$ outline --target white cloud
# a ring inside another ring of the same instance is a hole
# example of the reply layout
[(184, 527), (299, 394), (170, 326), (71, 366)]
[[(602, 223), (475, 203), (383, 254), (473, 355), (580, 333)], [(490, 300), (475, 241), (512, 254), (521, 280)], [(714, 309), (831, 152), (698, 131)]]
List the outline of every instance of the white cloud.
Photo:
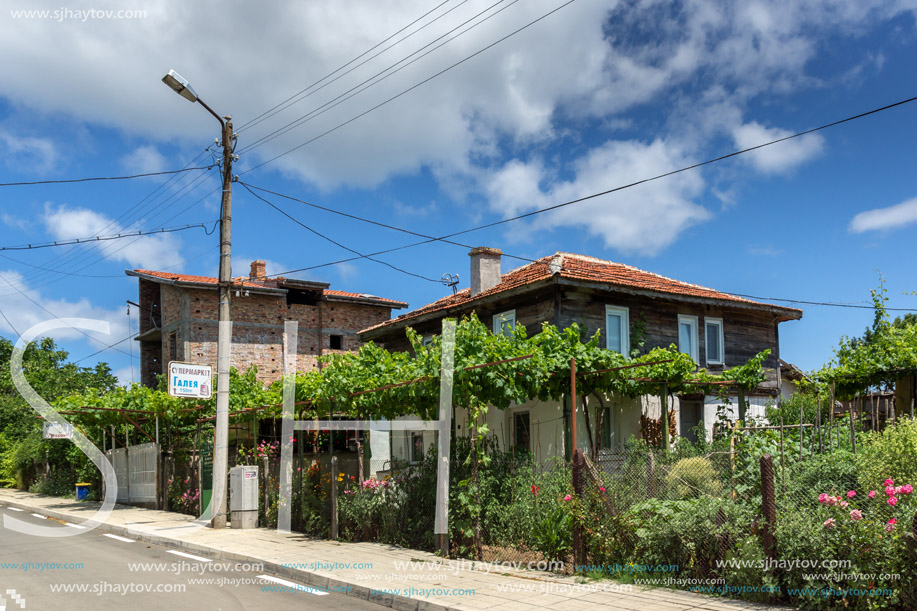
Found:
[(0, 220), (9, 227), (23, 231), (30, 229), (33, 224), (29, 219), (15, 216), (7, 213), (2, 213), (0, 216)]
[(917, 198), (913, 198), (898, 204), (883, 208), (873, 209), (859, 213), (850, 221), (849, 230), (854, 233), (863, 233), (868, 231), (889, 230), (900, 228), (917, 222)]
[[(131, 333), (124, 309), (120, 307), (112, 310), (94, 305), (86, 298), (75, 300), (48, 298), (36, 289), (29, 287), (24, 278), (19, 272), (11, 270), (0, 270), (0, 309), (9, 321), (0, 316), (0, 330), (11, 335), (17, 331), (23, 333), (34, 325), (59, 317), (74, 318), (86, 318), (107, 321), (110, 326), (110, 335), (89, 331), (82, 332), (70, 327), (64, 327), (51, 331), (47, 334), (57, 340), (76, 340), (90, 338), (90, 345), (100, 348), (125, 338)], [(117, 346), (126, 352), (130, 346), (125, 342)]]
[[(564, 226), (573, 227), (604, 239), (606, 246), (623, 252), (650, 255), (658, 253), (674, 241), (686, 229), (709, 218), (710, 212), (691, 201), (703, 190), (703, 180), (697, 172), (686, 172), (677, 175), (586, 201), (535, 217), (534, 221), (519, 231), (523, 233)], [(488, 179), (486, 187), (492, 208), (510, 216), (607, 190), (611, 186), (622, 185), (688, 164), (689, 160), (677, 145), (660, 140), (649, 143), (634, 141), (612, 141), (590, 151), (573, 165), (574, 178), (570, 180), (553, 180), (539, 162), (525, 163), (513, 160)]]
[(57, 163), (58, 155), (56, 147), (50, 139), (33, 137), (18, 137), (4, 130), (0, 130), (0, 156), (8, 167), (35, 175), (45, 175), (54, 169)]
[(123, 158), (121, 164), (127, 171), (133, 174), (140, 174), (161, 172), (170, 169), (171, 165), (159, 151), (156, 146), (140, 146)]
[[(809, 134), (801, 137), (771, 145), (745, 154), (741, 158), (762, 173), (769, 174), (781, 173), (793, 170), (803, 163), (815, 157), (823, 151), (824, 139), (820, 134)], [(737, 148), (744, 149), (789, 136), (794, 132), (778, 128), (767, 128), (754, 121), (735, 127), (732, 132), (733, 138)]]
[[(102, 251), (109, 260), (123, 261), (134, 267), (160, 269), (179, 265), (184, 262), (180, 254), (181, 241), (175, 233), (165, 233), (132, 238), (124, 238), (107, 242), (102, 247)], [(126, 228), (104, 215), (88, 209), (61, 205), (56, 207), (46, 203), (42, 220), (47, 230), (55, 240), (64, 240), (102, 235), (108, 236), (128, 232)]]

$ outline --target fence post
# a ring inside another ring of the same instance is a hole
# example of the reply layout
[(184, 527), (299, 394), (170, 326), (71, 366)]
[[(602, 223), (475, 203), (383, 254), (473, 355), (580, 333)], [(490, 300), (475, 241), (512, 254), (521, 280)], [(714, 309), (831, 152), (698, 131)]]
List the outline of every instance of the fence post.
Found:
[(657, 485), (655, 469), (655, 461), (653, 452), (650, 449), (648, 456), (648, 486), (649, 498), (657, 498)]
[(668, 413), (668, 391), (667, 384), (663, 382), (660, 396), (662, 413), (661, 414), (662, 436), (663, 444), (665, 453), (669, 453), (670, 447), (669, 416)]
[(762, 532), (762, 539), (765, 555), (770, 560), (775, 560), (776, 550), (774, 534), (776, 521), (776, 513), (775, 490), (773, 460), (771, 454), (767, 453), (761, 457), (760, 462), (762, 505), (765, 523)]
[(855, 416), (855, 407), (857, 399), (855, 396), (850, 402), (849, 407), (850, 433), (852, 448), (853, 453), (856, 454), (856, 445), (855, 424), (854, 420)]
[[(584, 485), (585, 456), (582, 450), (577, 448), (574, 452), (573, 459), (572, 477), (574, 492), (578, 499), (583, 499)], [(585, 544), (582, 525), (575, 521), (573, 531), (574, 565), (584, 565), (586, 561), (585, 554)]]
[[(264, 525), (268, 526), (269, 504), (270, 495), (269, 480), (269, 460), (267, 456), (263, 456), (262, 459), (261, 471), (263, 472), (263, 495), (264, 517), (265, 515)], [(279, 519), (279, 508), (278, 510), (278, 521)]]
[(338, 509), (337, 488), (338, 456), (331, 456), (331, 475), (330, 482), (331, 488), (330, 492), (331, 506), (331, 540), (338, 540)]
[(830, 385), (829, 404), (829, 428), (828, 432), (829, 444), (829, 450), (832, 454), (834, 450), (834, 443), (833, 439), (834, 435), (834, 413), (835, 405), (834, 382), (832, 381)]

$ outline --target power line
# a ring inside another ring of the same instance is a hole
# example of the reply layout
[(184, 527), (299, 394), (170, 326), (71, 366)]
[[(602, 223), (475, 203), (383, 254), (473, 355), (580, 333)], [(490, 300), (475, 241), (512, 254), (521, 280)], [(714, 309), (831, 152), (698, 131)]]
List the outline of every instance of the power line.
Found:
[[(627, 189), (731, 158), (782, 142), (830, 128), (900, 106), (917, 101), (917, 96), (906, 99), (800, 132), (757, 145), (736, 151), (701, 162), (592, 194), (522, 214), (422, 241), (372, 253), (366, 256), (375, 256), (409, 248), (437, 241), (444, 241), (454, 237), (509, 223)], [(348, 259), (320, 265), (285, 271), (284, 274), (310, 270), (351, 261), (356, 259)]]
[[(157, 186), (154, 190), (129, 207), (99, 230), (100, 234), (112, 228), (119, 230), (118, 224), (125, 221), (135, 211), (139, 214), (143, 214), (143, 208), (156, 205), (158, 200), (166, 193), (166, 189), (180, 176), (176, 174)], [(71, 249), (48, 260), (46, 266), (56, 261), (56, 267), (60, 267), (62, 262), (69, 260), (68, 266), (73, 270), (81, 271), (110, 256), (105, 254), (105, 249), (101, 248), (95, 251), (102, 253), (102, 257), (79, 268), (72, 265), (81, 259), (85, 259), (91, 255), (96, 248), (76, 250)], [(205, 178), (207, 174), (201, 173), (176, 192), (169, 195), (157, 204), (160, 212), (171, 205), (165, 203), (171, 199), (183, 197), (182, 192)], [(39, 288), (58, 281), (60, 277), (52, 277), (52, 273), (62, 274), (56, 269), (34, 275), (31, 279), (33, 283), (33, 288)], [(184, 167), (190, 167), (204, 157), (209, 150), (208, 146)], [(136, 226), (138, 221), (128, 223), (125, 229), (129, 230)], [(124, 247), (112, 251), (117, 252)], [(47, 279), (46, 283), (41, 281)]]
[(13, 331), (17, 337), (21, 337), (21, 335), (13, 324), (7, 317), (4, 312), (0, 308), (0, 315), (7, 323)]
[(240, 152), (252, 150), (296, 128), (385, 80), (475, 28), (516, 4), (520, 0), (513, 0), (507, 5), (440, 44), (419, 55), (409, 62), (393, 70), (398, 65), (421, 52), (506, 1), (498, 0), (497, 1), (467, 20), (418, 49), (334, 98), (243, 148)]
[[(239, 180), (239, 184), (250, 189), (254, 189), (284, 198), (289, 200), (298, 202), (311, 207), (348, 218), (381, 227), (419, 237), (425, 238), (429, 241), (440, 241), (467, 249), (473, 248), (470, 245), (444, 239), (440, 239), (435, 237), (378, 221), (362, 217), (313, 203), (268, 189), (249, 184)], [(535, 261), (530, 258), (504, 253), (504, 256), (529, 262)]]
[[(863, 305), (847, 303), (811, 301), (770, 297), (762, 297), (736, 293), (728, 293), (735, 296), (764, 301), (776, 301), (801, 304), (805, 305), (824, 306), (847, 308), (875, 310), (875, 307), (870, 305)], [(917, 312), (917, 308), (884, 308), (888, 311)]]
[(122, 233), (109, 236), (96, 236), (85, 238), (78, 238), (69, 240), (18, 246), (8, 246), (0, 247), (0, 251), (31, 250), (53, 247), (92, 243), (106, 241), (121, 239), (129, 237), (146, 236), (154, 234), (172, 233), (186, 230), (194, 228), (204, 228), (206, 235), (211, 235), (216, 228), (216, 224), (220, 221), (215, 221), (211, 230), (207, 232), (207, 228), (210, 223), (201, 223), (169, 228), (162, 228), (146, 231), (140, 231), (128, 233)]
[(260, 195), (256, 193), (244, 183), (239, 183), (252, 195), (270, 206), (292, 221), (319, 237), (341, 248), (357, 255), (361, 259), (366, 259), (386, 266), (401, 273), (414, 277), (439, 284), (442, 281), (420, 275), (406, 270), (384, 261), (373, 258), (371, 255), (365, 255), (319, 232), (290, 215), (282, 209)]
[[(22, 296), (39, 308), (51, 316), (57, 319), (62, 319), (60, 317), (49, 310), (33, 299), (26, 293), (20, 289), (14, 284), (8, 280), (5, 276), (0, 275), (0, 278)], [(82, 329), (68, 324), (68, 326), (77, 331), (88, 338), (93, 339), (92, 336), (87, 333)], [(119, 349), (115, 349), (123, 354), (130, 356), (127, 352)]]
[[(128, 354), (122, 350), (113, 347), (124, 342), (133, 338), (134, 335), (132, 331), (131, 334), (124, 338), (113, 343), (109, 344), (93, 353), (83, 357), (75, 361), (72, 361), (73, 364), (77, 364), (83, 361), (99, 354), (104, 351), (115, 348), (114, 349), (124, 354)], [(130, 355), (131, 359), (140, 357), (133, 357), (132, 351)]]
[(271, 117), (322, 89), (399, 44), (437, 21), (469, 1), (464, 0), (454, 7), (443, 13), (375, 55), (361, 62), (354, 67), (316, 89), (307, 95), (300, 98), (300, 96), (365, 56), (396, 36), (445, 5), (452, 0), (444, 0), (443, 2), (375, 45), (315, 82), (284, 100), (241, 126), (237, 131), (240, 133)]
[(208, 166), (185, 168), (175, 170), (138, 174), (125, 176), (103, 177), (90, 177), (74, 179), (50, 180), (22, 182), (0, 183), (0, 187), (21, 186), (55, 184), (67, 184), (97, 181), (109, 181), (126, 180), (147, 177), (167, 175), (172, 175), (186, 172), (200, 170), (210, 170), (218, 164), (212, 164)]
[(470, 55), (393, 96), (363, 112), (312, 138), (296, 146), (241, 173), (246, 174), (275, 161), (363, 117), (427, 83), (441, 75), (466, 62), (537, 23), (576, 1), (568, 0), (566, 2), (546, 13)]

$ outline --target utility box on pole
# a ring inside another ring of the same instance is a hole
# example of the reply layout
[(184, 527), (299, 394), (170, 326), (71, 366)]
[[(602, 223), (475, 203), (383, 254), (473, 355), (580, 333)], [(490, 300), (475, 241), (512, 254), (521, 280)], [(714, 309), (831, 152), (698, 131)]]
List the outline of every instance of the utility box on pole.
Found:
[(232, 518), (231, 525), (233, 529), (246, 529), (257, 528), (258, 524), (259, 482), (257, 466), (238, 466), (230, 469), (230, 509)]

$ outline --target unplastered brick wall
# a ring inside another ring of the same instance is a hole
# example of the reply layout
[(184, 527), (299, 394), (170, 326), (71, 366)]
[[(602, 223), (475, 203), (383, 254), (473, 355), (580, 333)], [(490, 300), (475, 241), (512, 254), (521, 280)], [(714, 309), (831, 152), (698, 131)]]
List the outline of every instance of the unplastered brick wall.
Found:
[[(388, 319), (391, 315), (390, 307), (331, 301), (324, 301), (314, 306), (298, 304), (287, 306), (285, 295), (256, 294), (251, 292), (248, 297), (231, 295), (231, 315), (233, 322), (231, 365), (241, 371), (246, 371), (252, 364), (257, 366), (259, 379), (267, 383), (281, 378), (283, 371), (283, 325), (286, 320), (298, 320), (297, 371), (307, 371), (317, 367), (319, 354), (354, 351), (362, 345), (357, 335), (358, 331)], [(217, 361), (218, 311), (218, 294), (216, 290), (180, 289), (168, 286), (174, 293), (169, 295), (169, 316), (173, 311), (181, 312), (183, 293), (186, 300), (188, 319), (170, 319), (170, 324), (164, 327), (163, 358), (168, 360), (169, 332), (176, 332), (180, 357), (189, 362), (211, 365), (216, 371)], [(331, 350), (331, 344), (333, 335), (340, 336), (341, 350)], [(319, 337), (320, 325), (323, 332)]]

